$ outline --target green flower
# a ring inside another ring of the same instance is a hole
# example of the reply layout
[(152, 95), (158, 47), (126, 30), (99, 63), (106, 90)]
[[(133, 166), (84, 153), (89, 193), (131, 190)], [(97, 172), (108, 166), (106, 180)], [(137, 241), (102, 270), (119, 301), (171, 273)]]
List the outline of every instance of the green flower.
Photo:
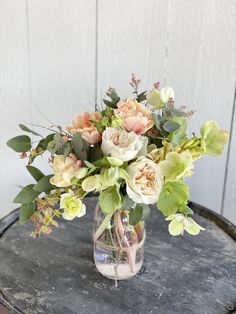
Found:
[(152, 89), (146, 96), (147, 101), (152, 105), (157, 108), (160, 109), (165, 106), (163, 105), (167, 103), (169, 103), (168, 102), (170, 98), (174, 98), (174, 92), (172, 88), (170, 87), (164, 87), (160, 90), (156, 89)]
[(161, 109), (164, 105), (161, 100), (160, 95), (160, 91), (157, 89), (152, 89), (146, 96), (147, 101), (153, 106), (159, 109)]
[(160, 162), (159, 166), (160, 165), (161, 169), (166, 181), (178, 181), (184, 177), (189, 176), (192, 174), (193, 166), (193, 161), (191, 153), (187, 150), (181, 153), (173, 152), (169, 152), (166, 156), (165, 160)]
[(67, 220), (71, 220), (75, 218), (76, 217), (82, 217), (86, 212), (86, 207), (79, 198), (77, 198), (72, 190), (69, 190), (69, 193), (65, 193), (61, 195), (60, 204), (60, 208), (65, 210), (64, 211), (62, 215), (64, 217), (63, 218)]
[(101, 176), (97, 175), (95, 175), (93, 176), (87, 177), (82, 183), (82, 189), (87, 192), (90, 192), (95, 190), (99, 190), (101, 187), (101, 183), (99, 177)]
[(102, 185), (103, 189), (107, 187), (115, 185), (115, 184), (119, 178), (120, 177), (119, 172), (119, 168), (117, 167), (113, 167), (109, 168), (104, 168), (101, 170), (101, 174), (99, 176), (100, 181)]
[(192, 235), (196, 235), (200, 233), (201, 230), (206, 230), (198, 224), (191, 218), (189, 217), (185, 217), (184, 215), (180, 214), (173, 214), (166, 218), (167, 221), (171, 221), (168, 228), (170, 234), (174, 236), (177, 236), (181, 234), (183, 235), (184, 231), (185, 231)]
[(180, 210), (184, 210), (186, 208), (189, 197), (189, 188), (185, 183), (181, 181), (176, 181), (178, 182), (166, 182), (163, 187), (160, 194), (157, 204), (157, 205), (159, 209), (165, 216), (169, 216), (176, 213), (176, 212)]
[(200, 132), (202, 136), (202, 147), (204, 151), (205, 154), (214, 155), (212, 156), (217, 156), (223, 153), (224, 149), (224, 144), (228, 141), (229, 135), (226, 131), (219, 129), (219, 128), (218, 124), (214, 121), (207, 121), (206, 123), (201, 126)]
[(124, 121), (123, 118), (123, 117), (116, 115), (112, 117), (111, 126), (114, 127), (119, 127), (123, 126)]

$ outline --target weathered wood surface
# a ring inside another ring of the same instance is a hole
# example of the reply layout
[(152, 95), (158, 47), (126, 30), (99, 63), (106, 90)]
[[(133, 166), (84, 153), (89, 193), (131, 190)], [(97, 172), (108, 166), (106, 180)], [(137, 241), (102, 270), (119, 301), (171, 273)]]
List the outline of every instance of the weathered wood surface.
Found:
[(96, 198), (92, 197), (86, 200), (87, 206), (87, 215), (83, 218), (68, 222), (62, 222), (58, 230), (55, 230), (51, 236), (34, 240), (28, 237), (32, 227), (30, 223), (20, 227), (18, 221), (5, 231), (0, 240), (0, 286), (5, 306), (6, 301), (18, 310), (14, 312), (11, 308), (12, 313), (25, 313), (29, 314), (44, 313), (68, 314), (77, 313), (81, 314), (102, 313), (106, 314), (135, 313), (181, 314), (188, 313), (214, 314), (233, 313), (236, 302), (236, 246), (234, 240), (229, 236), (213, 222), (196, 214), (196, 220), (208, 229), (197, 237), (186, 235), (182, 237), (172, 237), (168, 234), (167, 226), (162, 215), (153, 208), (151, 218), (147, 223), (147, 239), (145, 247), (145, 272), (131, 279), (119, 283), (116, 289), (114, 282), (103, 277), (98, 273), (93, 263), (91, 233), (92, 235), (92, 219)]

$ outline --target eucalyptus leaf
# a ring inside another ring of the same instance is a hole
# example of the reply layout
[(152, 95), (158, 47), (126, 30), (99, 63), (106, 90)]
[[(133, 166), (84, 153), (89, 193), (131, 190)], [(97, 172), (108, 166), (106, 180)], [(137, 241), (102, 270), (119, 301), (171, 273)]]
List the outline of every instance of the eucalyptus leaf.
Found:
[(19, 221), (22, 225), (24, 223), (28, 220), (29, 220), (34, 213), (36, 209), (35, 203), (34, 205), (33, 201), (32, 203), (22, 204), (20, 208), (20, 212)]
[(139, 204), (136, 207), (131, 209), (129, 215), (129, 224), (134, 226), (135, 225), (141, 220), (143, 212), (143, 206)]
[(38, 136), (42, 137), (43, 136), (33, 130), (29, 128), (23, 124), (19, 124), (19, 127), (24, 131), (35, 135)]
[(11, 139), (7, 142), (7, 145), (15, 151), (18, 152), (28, 152), (30, 150), (31, 146), (31, 140), (29, 136), (25, 135), (20, 135), (22, 136), (18, 136)]
[(41, 140), (40, 141), (38, 144), (37, 148), (43, 148), (41, 149), (46, 150), (48, 146), (48, 145), (52, 140), (53, 142), (53, 138), (55, 134), (56, 133), (52, 133), (50, 134)]
[(72, 140), (72, 144), (75, 152), (78, 157), (80, 157), (81, 152), (83, 148), (83, 140), (80, 134), (78, 133), (77, 133), (73, 136)]
[(33, 202), (37, 197), (40, 193), (41, 192), (36, 191), (33, 189), (34, 185), (35, 184), (31, 184), (26, 186), (18, 193), (13, 202), (15, 203), (19, 203), (24, 204)]
[(35, 180), (38, 181), (43, 177), (44, 177), (44, 174), (37, 168), (33, 166), (27, 165), (29, 166), (26, 166), (27, 169)]
[(135, 202), (130, 198), (129, 199), (128, 195), (125, 195), (123, 198), (123, 203), (121, 208), (122, 210), (126, 210), (130, 209), (134, 206)]
[(173, 132), (177, 130), (180, 126), (181, 125), (177, 123), (169, 120), (165, 120), (167, 121), (163, 124), (163, 129), (168, 132), (171, 133), (169, 132)]
[(148, 92), (145, 91), (137, 95), (137, 100), (138, 102), (142, 102), (142, 101), (146, 100), (146, 93)]
[(103, 100), (104, 104), (109, 107), (114, 109), (117, 108), (116, 103), (114, 103), (108, 100), (104, 99)]
[(48, 175), (43, 177), (35, 184), (35, 185), (33, 189), (33, 190), (41, 193), (43, 192), (47, 193), (54, 189), (53, 185), (50, 182), (50, 178), (54, 175)]

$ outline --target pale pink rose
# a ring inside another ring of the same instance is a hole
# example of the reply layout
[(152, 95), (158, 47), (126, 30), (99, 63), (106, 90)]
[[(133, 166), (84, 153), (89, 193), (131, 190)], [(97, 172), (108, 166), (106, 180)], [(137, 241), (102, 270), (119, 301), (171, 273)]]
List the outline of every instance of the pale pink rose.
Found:
[(77, 133), (81, 134), (82, 138), (88, 143), (90, 144), (94, 144), (100, 142), (102, 137), (101, 136), (101, 135), (94, 125), (93, 125), (91, 121), (94, 120), (98, 122), (101, 120), (102, 116), (100, 112), (92, 112), (90, 113), (86, 112), (81, 115), (77, 115), (74, 119), (73, 122), (73, 126), (69, 127), (66, 128), (69, 133), (73, 135)]
[(123, 117), (124, 121), (124, 126), (128, 132), (133, 131), (138, 134), (142, 134), (144, 133), (151, 128), (154, 124), (151, 111), (148, 109), (142, 104), (133, 99), (128, 99), (125, 101), (120, 101), (117, 106), (117, 109), (114, 110), (115, 114), (120, 116)]
[(53, 160), (52, 167), (54, 171), (54, 176), (50, 179), (50, 183), (58, 187), (67, 187), (71, 185), (71, 180), (75, 175), (75, 174), (80, 168), (82, 164), (81, 160), (78, 160), (76, 156), (74, 154), (70, 154), (66, 159), (63, 155), (56, 155)]

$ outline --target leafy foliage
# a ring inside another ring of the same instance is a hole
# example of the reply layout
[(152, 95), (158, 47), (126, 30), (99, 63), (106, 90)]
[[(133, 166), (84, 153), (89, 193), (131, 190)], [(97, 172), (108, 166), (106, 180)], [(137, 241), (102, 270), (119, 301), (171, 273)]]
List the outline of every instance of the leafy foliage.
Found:
[(20, 135), (22, 136), (17, 136), (11, 139), (7, 142), (7, 145), (15, 151), (18, 152), (28, 152), (30, 150), (31, 146), (31, 140), (29, 136), (25, 135)]
[(41, 193), (33, 189), (34, 188), (34, 184), (30, 184), (30, 185), (25, 186), (17, 195), (14, 200), (14, 203), (18, 203), (25, 204), (33, 202), (35, 199), (35, 198)]

